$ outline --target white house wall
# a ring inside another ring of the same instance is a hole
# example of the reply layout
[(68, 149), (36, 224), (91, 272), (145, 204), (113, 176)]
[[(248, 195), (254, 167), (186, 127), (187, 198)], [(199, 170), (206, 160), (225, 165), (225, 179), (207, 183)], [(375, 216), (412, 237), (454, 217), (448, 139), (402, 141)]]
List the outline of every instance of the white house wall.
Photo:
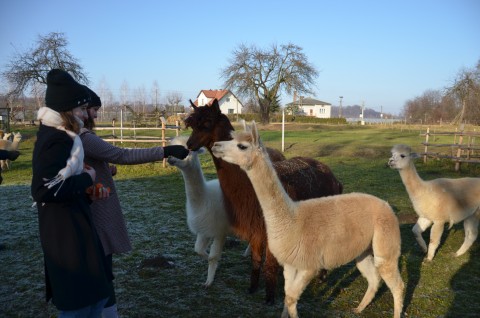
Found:
[(241, 114), (242, 112), (242, 105), (234, 95), (230, 93), (227, 93), (220, 101), (219, 105), (220, 105), (221, 112), (224, 114)]
[(300, 107), (303, 111), (305, 115), (306, 116), (310, 116), (320, 118), (331, 118), (331, 106), (329, 105), (322, 106), (320, 105), (304, 105)]
[[(223, 98), (219, 100), (219, 104), (221, 112), (224, 114), (231, 114), (231, 113), (235, 114), (239, 113), (240, 115), (242, 112), (242, 105), (235, 96), (231, 93), (227, 93)], [(198, 103), (198, 106), (203, 106), (209, 103), (212, 99), (213, 98), (208, 98), (203, 92), (201, 93), (200, 93), (197, 99)]]
[(198, 106), (202, 106), (206, 105), (209, 101), (209, 97), (208, 99), (203, 92), (201, 93), (200, 94), (197, 99), (198, 103)]

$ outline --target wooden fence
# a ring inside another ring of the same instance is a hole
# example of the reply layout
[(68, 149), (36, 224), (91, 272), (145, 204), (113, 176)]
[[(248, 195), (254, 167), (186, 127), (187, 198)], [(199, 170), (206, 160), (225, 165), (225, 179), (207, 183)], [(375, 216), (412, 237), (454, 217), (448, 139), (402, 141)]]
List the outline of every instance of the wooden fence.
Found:
[[(95, 130), (100, 131), (112, 131), (112, 134), (106, 137), (102, 137), (102, 139), (115, 145), (117, 143), (134, 143), (135, 145), (138, 143), (161, 143), (162, 147), (166, 146), (166, 144), (169, 138), (166, 135), (166, 130), (175, 130), (177, 136), (179, 136), (180, 128), (178, 120), (175, 123), (175, 125), (167, 125), (165, 120), (162, 117), (162, 123), (161, 127), (157, 128), (149, 127), (123, 127), (123, 125), (119, 126), (105, 127), (96, 127)], [(161, 136), (151, 136), (137, 135), (137, 131), (161, 131)], [(166, 159), (163, 160), (163, 167), (167, 166), (166, 165)], [(130, 134), (126, 134), (126, 132), (130, 132)]]
[[(427, 157), (451, 159), (455, 162), (455, 171), (459, 171), (461, 163), (471, 163), (475, 164), (480, 163), (480, 156), (478, 152), (480, 150), (480, 146), (475, 145), (475, 141), (476, 137), (480, 137), (480, 132), (466, 132), (462, 130), (451, 132), (430, 132), (430, 128), (427, 128), (426, 133), (420, 135), (425, 136), (425, 141), (421, 143), (425, 146), (423, 154), (424, 162), (427, 162)], [(431, 148), (440, 150), (438, 151), (432, 151)], [(448, 143), (451, 137), (454, 141)]]

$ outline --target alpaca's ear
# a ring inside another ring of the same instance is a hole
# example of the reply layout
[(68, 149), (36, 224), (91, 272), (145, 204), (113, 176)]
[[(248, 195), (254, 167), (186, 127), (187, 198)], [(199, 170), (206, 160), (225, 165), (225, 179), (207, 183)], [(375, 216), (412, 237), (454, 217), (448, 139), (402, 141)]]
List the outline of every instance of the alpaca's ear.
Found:
[(245, 131), (249, 131), (247, 129), (247, 125), (245, 120), (243, 119), (241, 119), (241, 123), (244, 130)]
[(261, 145), (260, 144), (260, 140), (257, 128), (255, 121), (252, 121), (251, 126), (251, 131), (253, 140), (253, 144), (257, 146)]
[(214, 99), (214, 100), (211, 105), (210, 108), (211, 106), (211, 110), (212, 109), (220, 113), (221, 113), (220, 107), (217, 99)]
[(191, 99), (189, 99), (189, 100), (191, 107), (195, 109), (196, 108), (198, 107), (193, 103)]

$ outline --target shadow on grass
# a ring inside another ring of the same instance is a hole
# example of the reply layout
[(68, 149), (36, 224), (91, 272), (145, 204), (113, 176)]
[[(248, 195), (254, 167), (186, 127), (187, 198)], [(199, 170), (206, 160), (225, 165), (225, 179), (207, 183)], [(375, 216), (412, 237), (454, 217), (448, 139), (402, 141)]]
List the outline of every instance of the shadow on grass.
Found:
[[(469, 259), (457, 272), (450, 280), (450, 284), (451, 288), (455, 294), (453, 301), (445, 317), (478, 317), (480, 310), (480, 246), (477, 241), (467, 253), (470, 253)], [(459, 257), (466, 257), (464, 255)]]

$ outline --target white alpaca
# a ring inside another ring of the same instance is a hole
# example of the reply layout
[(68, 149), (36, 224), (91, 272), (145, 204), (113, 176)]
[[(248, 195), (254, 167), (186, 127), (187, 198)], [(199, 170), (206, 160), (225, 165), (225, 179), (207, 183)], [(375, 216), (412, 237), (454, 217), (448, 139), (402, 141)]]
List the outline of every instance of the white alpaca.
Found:
[(5, 140), (9, 140), (12, 134), (13, 133), (7, 133), (5, 134), (4, 134), (2, 139)]
[[(463, 244), (455, 254), (456, 257), (464, 254), (471, 246), (477, 238), (480, 215), (480, 178), (464, 178), (454, 179), (440, 178), (428, 181), (422, 180), (416, 170), (413, 159), (418, 157), (417, 153), (412, 153), (411, 148), (405, 145), (395, 145), (392, 149), (392, 155), (388, 163), (391, 168), (398, 170), (414, 208), (419, 217), (412, 230), (418, 243), (427, 256), (428, 261), (432, 260), (440, 242), (445, 223), (449, 223), (450, 228), (456, 223), (464, 221), (465, 238)], [(428, 248), (422, 236), (423, 232), (427, 229), (432, 226)]]
[[(199, 153), (203, 153), (207, 150), (203, 148), (198, 151), (191, 151), (189, 155), (183, 160), (171, 156), (167, 160), (170, 165), (175, 166), (180, 170), (184, 178), (186, 197), (186, 205), (187, 223), (191, 232), (197, 236), (194, 249), (196, 253), (208, 260), (208, 273), (205, 287), (209, 287), (213, 282), (218, 265), (227, 236), (230, 232), (230, 227), (225, 210), (223, 196), (218, 179), (215, 179), (206, 181), (202, 171), (200, 161), (198, 157)], [(186, 141), (178, 137), (170, 143), (185, 145)], [(211, 244), (209, 255), (206, 251), (213, 238), (213, 243)]]
[(260, 140), (256, 126), (253, 121), (251, 131), (232, 133), (234, 139), (229, 141), (216, 142), (212, 149), (214, 155), (224, 160), (238, 165), (246, 172), (252, 183), (262, 208), (267, 230), (269, 246), (273, 254), (284, 268), (285, 290), (285, 299), (282, 317), (298, 317), (296, 306), (299, 298), (311, 279), (322, 269), (330, 270), (354, 260), (359, 270), (368, 282), (368, 288), (362, 300), (354, 312), (360, 313), (372, 300), (383, 278), (393, 295), (394, 303), (394, 317), (399, 318), (402, 312), (404, 284), (399, 273), (398, 264), (401, 242), (399, 225), (397, 219), (388, 203), (368, 194), (356, 193), (345, 194), (293, 202), (285, 191)]
[[(22, 140), (22, 136), (19, 131), (18, 133), (13, 133), (13, 141), (8, 140), (8, 138), (2, 139), (0, 139), (0, 149), (5, 150), (11, 151), (15, 151), (18, 150), (20, 141)], [(10, 160), (6, 159), (8, 160), (0, 160), (0, 169), (3, 170), (10, 167)], [(9, 134), (5, 134), (7, 135), (11, 134), (10, 132)]]

